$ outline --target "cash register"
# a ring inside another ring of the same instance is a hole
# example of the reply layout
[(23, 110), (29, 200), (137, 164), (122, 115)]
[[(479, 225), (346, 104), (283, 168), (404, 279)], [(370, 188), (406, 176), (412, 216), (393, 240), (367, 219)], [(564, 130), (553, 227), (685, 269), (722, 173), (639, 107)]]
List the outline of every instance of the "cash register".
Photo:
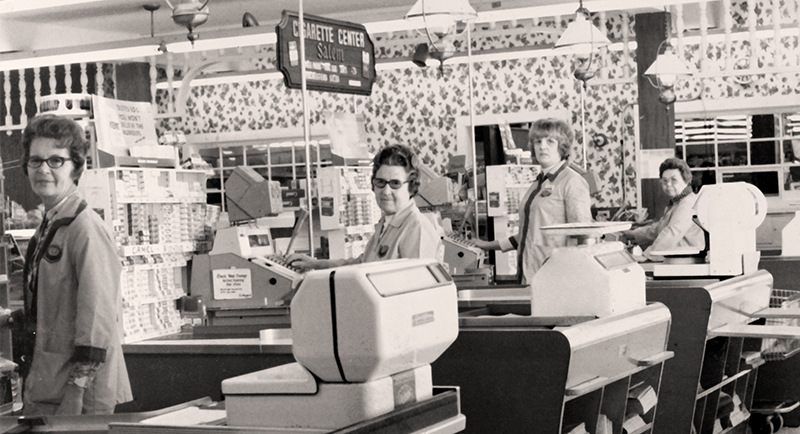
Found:
[(229, 217), (232, 226), (218, 229), (215, 234), (213, 248), (209, 253), (193, 256), (191, 276), (191, 296), (199, 296), (207, 314), (208, 325), (273, 324), (277, 322), (287, 322), (278, 317), (288, 318), (288, 307), (295, 289), (301, 278), (300, 271), (288, 265), (276, 247), (269, 227), (261, 218), (282, 212), (282, 202), (279, 185), (274, 182), (266, 181), (250, 167), (237, 167), (225, 183)]
[(455, 285), (442, 265), (433, 259), (400, 259), (354, 265), (307, 273), (291, 303), (292, 352), (297, 362), (224, 380), (221, 388), (225, 396), (228, 425), (333, 431), (433, 397), (431, 365), (455, 340), (458, 334), (458, 317)]
[(452, 276), (463, 275), (472, 270), (476, 270), (482, 267), (485, 256), (484, 250), (478, 247), (470, 240), (465, 237), (455, 234), (442, 237), (444, 248), (444, 260), (449, 272)]

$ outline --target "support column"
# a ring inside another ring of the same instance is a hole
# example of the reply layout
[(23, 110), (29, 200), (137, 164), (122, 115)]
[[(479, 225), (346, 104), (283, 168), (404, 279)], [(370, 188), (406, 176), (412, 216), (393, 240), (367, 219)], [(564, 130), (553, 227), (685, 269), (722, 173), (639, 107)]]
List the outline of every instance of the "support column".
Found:
[[(639, 133), (641, 154), (645, 159), (656, 150), (661, 155), (665, 149), (675, 149), (675, 117), (673, 104), (665, 105), (658, 100), (659, 92), (643, 74), (656, 58), (661, 44), (669, 33), (670, 27), (670, 15), (667, 11), (658, 13), (636, 14), (635, 19), (635, 29), (637, 45), (636, 53), (639, 114)], [(658, 218), (662, 215), (668, 200), (661, 192), (659, 178), (642, 178), (639, 192), (642, 196), (642, 206), (648, 209), (648, 215), (653, 218)], [(643, 168), (642, 161), (637, 162), (639, 169)]]

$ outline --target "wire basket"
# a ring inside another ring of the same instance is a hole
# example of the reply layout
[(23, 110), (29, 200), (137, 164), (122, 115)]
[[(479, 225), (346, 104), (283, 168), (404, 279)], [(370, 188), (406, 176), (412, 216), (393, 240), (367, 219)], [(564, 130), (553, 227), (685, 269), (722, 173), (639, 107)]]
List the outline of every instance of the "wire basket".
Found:
[[(800, 351), (800, 339), (793, 339), (783, 338), (775, 339), (770, 338), (762, 340), (762, 357), (767, 361), (785, 360), (797, 351)], [(770, 299), (769, 308), (790, 308), (800, 306), (800, 291), (783, 289), (773, 289)], [(800, 319), (766, 319), (766, 325), (796, 326), (800, 326)]]

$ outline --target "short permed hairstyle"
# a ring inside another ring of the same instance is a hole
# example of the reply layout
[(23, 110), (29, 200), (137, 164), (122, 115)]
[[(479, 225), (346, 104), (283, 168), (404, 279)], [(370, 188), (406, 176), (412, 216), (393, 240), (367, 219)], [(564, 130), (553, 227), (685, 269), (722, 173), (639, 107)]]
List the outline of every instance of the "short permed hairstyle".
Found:
[(544, 118), (534, 122), (530, 130), (528, 139), (531, 152), (535, 154), (532, 143), (536, 139), (541, 139), (547, 137), (555, 137), (558, 142), (558, 151), (562, 160), (568, 160), (570, 156), (570, 149), (574, 140), (574, 133), (572, 128), (569, 124), (562, 120), (554, 118)]
[(398, 144), (383, 147), (376, 155), (373, 160), (372, 178), (373, 180), (381, 166), (386, 165), (403, 167), (408, 175), (408, 185), (410, 196), (414, 197), (417, 193), (420, 185), (417, 159), (414, 153), (409, 147)]
[(684, 160), (677, 158), (668, 158), (662, 162), (659, 168), (659, 177), (661, 177), (665, 171), (675, 169), (679, 170), (683, 179), (687, 183), (692, 183), (693, 175), (688, 165)]
[(44, 114), (35, 117), (25, 128), (22, 136), (21, 143), (23, 150), (22, 164), (24, 169), (23, 173), (28, 176), (27, 165), (30, 158), (30, 150), (33, 141), (38, 138), (47, 138), (54, 139), (58, 148), (67, 148), (73, 165), (73, 170), (72, 174), (73, 182), (77, 185), (85, 167), (86, 158), (89, 150), (89, 144), (85, 138), (83, 129), (74, 121), (65, 117), (48, 114)]

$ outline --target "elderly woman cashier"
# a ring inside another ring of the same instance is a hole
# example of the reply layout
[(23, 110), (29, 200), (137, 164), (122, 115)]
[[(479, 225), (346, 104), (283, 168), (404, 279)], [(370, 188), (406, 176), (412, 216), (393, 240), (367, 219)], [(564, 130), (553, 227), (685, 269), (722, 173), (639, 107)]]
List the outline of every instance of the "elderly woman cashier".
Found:
[(703, 249), (705, 245), (704, 234), (702, 230), (692, 219), (694, 213), (693, 208), (697, 197), (691, 188), (692, 173), (686, 162), (676, 158), (668, 158), (660, 165), (659, 170), (662, 190), (670, 199), (663, 217), (649, 225), (622, 232), (621, 241), (631, 241), (645, 249), (642, 260), (662, 261), (663, 257), (652, 253), (683, 247), (696, 247)]
[(121, 310), (120, 279), (121, 265), (114, 242), (99, 215), (90, 208), (75, 189), (84, 168), (88, 147), (82, 128), (72, 120), (50, 115), (42, 115), (32, 120), (22, 133), (23, 163), (32, 188), (44, 203), (45, 217), (28, 246), (24, 274), (24, 308), (5, 318), (6, 322), (25, 331), (33, 350), (23, 351), (24, 367), (23, 413), (27, 415), (46, 414), (112, 414), (116, 404), (132, 400), (131, 391), (121, 348)]
[(334, 260), (314, 259), (302, 254), (292, 254), (286, 259), (291, 265), (303, 269), (322, 269), (351, 264), (405, 258), (434, 258), (441, 261), (443, 256), (443, 247), (441, 236), (431, 221), (421, 214), (413, 199), (419, 186), (416, 158), (408, 147), (401, 145), (391, 145), (380, 150), (373, 160), (372, 189), (383, 215), (375, 227), (375, 231), (367, 244), (363, 254), (357, 258)]
[(538, 182), (533, 183), (520, 202), (519, 215), (520, 233), (507, 239), (491, 241), (473, 240), (477, 246), (486, 250), (517, 250), (517, 269), (523, 283), (530, 283), (532, 277), (548, 257), (553, 248), (567, 245), (566, 236), (546, 235), (540, 228), (549, 225), (592, 221), (589, 187), (585, 179), (568, 165), (569, 152), (574, 136), (572, 127), (562, 120), (554, 119), (542, 119), (534, 122), (529, 133), (529, 143), (536, 159), (542, 168)]

